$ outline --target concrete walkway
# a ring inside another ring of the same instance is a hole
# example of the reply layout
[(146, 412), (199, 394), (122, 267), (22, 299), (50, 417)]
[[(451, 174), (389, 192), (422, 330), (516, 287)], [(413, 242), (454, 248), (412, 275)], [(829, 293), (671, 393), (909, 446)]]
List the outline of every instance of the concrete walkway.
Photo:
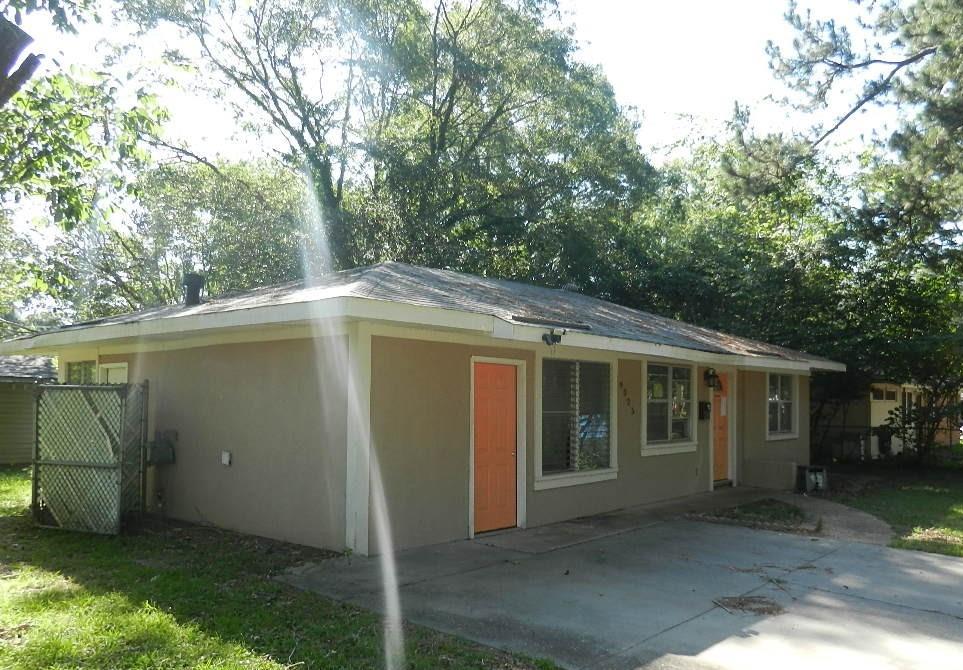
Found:
[(891, 540), (893, 532), (891, 526), (881, 519), (860, 510), (822, 498), (797, 494), (780, 493), (772, 495), (772, 497), (800, 507), (808, 516), (821, 521), (819, 536), (828, 538), (887, 546)]
[[(404, 618), (496, 647), (554, 660), (564, 667), (609, 670), (636, 668), (781, 668), (844, 667), (958, 669), (963, 655), (963, 560), (848, 541), (807, 537), (680, 519), (679, 514), (733, 504), (772, 493), (735, 489), (667, 505), (626, 511), (527, 531), (516, 531), (403, 552), (396, 557)], [(301, 588), (379, 611), (382, 605), (381, 576), (377, 560), (345, 557), (292, 570), (282, 579)], [(753, 614), (740, 608), (745, 596), (760, 596), (768, 614)]]

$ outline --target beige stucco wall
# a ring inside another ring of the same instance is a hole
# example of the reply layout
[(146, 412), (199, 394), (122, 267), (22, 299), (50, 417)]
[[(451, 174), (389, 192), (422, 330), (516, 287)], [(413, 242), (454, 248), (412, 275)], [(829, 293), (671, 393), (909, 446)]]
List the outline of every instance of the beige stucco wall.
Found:
[[(615, 480), (537, 491), (533, 489), (532, 476), (529, 477), (528, 526), (534, 526), (692, 494), (709, 489), (709, 422), (697, 421), (697, 451), (677, 454), (642, 455), (641, 424), (644, 401), (642, 394), (642, 361), (620, 359), (618, 366), (618, 394), (617, 435), (619, 476)], [(699, 400), (707, 400), (707, 389), (701, 381), (703, 369), (699, 367), (696, 378)], [(534, 476), (534, 462), (529, 458), (530, 471)]]
[[(373, 449), (378, 458), (396, 549), (468, 537), (469, 527), (470, 381), (472, 355), (525, 360), (526, 364), (526, 491), (527, 523), (529, 527), (707, 490), (709, 486), (708, 422), (698, 422), (698, 449), (691, 453), (642, 457), (641, 452), (641, 360), (620, 360), (618, 366), (618, 412), (617, 416), (619, 477), (615, 480), (535, 491), (535, 352), (530, 349), (512, 349), (376, 336), (372, 338), (371, 412)], [(377, 553), (376, 518), (369, 519), (369, 543), (372, 553)], [(701, 367), (696, 376), (701, 399), (706, 399)], [(562, 357), (577, 357), (577, 351), (569, 350)]]
[[(156, 510), (157, 494), (163, 497), (163, 513), (173, 518), (203, 523), (302, 544), (338, 549), (344, 548), (346, 410), (344, 385), (323, 356), (317, 367), (313, 340), (300, 339), (242, 344), (232, 344), (167, 351), (100, 356), (99, 363), (128, 361), (130, 382), (149, 381), (150, 437), (157, 430), (177, 430), (176, 464), (152, 468), (150, 504)], [(325, 347), (340, 348), (338, 356), (344, 356), (345, 338), (325, 338)], [(232, 452), (231, 466), (221, 465), (221, 450)]]
[[(343, 549), (345, 533), (346, 417), (345, 385), (331, 366), (315, 366), (316, 347), (309, 338), (99, 356), (99, 363), (128, 361), (130, 382), (150, 381), (150, 430), (176, 430), (179, 434), (176, 465), (155, 468), (151, 489), (162, 494), (165, 515), (309, 545)], [(557, 354), (538, 345), (491, 346), (374, 335), (371, 344), (371, 429), (373, 452), (381, 472), (392, 534), (398, 549), (464, 538), (469, 532), (471, 356), (521, 359), (526, 364), (526, 524), (533, 526), (701, 492), (711, 488), (710, 423), (697, 420), (697, 446), (693, 453), (642, 455), (643, 363), (640, 357), (609, 357), (616, 363), (618, 478), (606, 481), (542, 490), (535, 489), (536, 355), (596, 359), (603, 354), (562, 347)], [(796, 463), (808, 463), (808, 377), (799, 378), (800, 434), (793, 440), (766, 441), (766, 373), (738, 372), (736, 420), (737, 473), (740, 484), (790, 487)], [(704, 367), (696, 367), (697, 400), (710, 399), (703, 379)], [(369, 518), (369, 548), (377, 554), (377, 518)], [(324, 350), (345, 354), (346, 338), (333, 338)], [(65, 352), (62, 361), (97, 358), (96, 352)], [(221, 466), (221, 450), (232, 451), (232, 466)]]
[(738, 408), (740, 440), (739, 459), (739, 479), (742, 484), (766, 487), (788, 489), (794, 486), (797, 465), (808, 465), (810, 452), (809, 439), (809, 377), (798, 376), (797, 422), (798, 436), (792, 439), (767, 440), (767, 378), (765, 372), (740, 371), (738, 386)]
[[(526, 360), (528, 399), (526, 453), (532, 453), (531, 397), (534, 386), (534, 354), (528, 351), (374, 336), (371, 342), (371, 421), (373, 452), (379, 463), (392, 533), (397, 549), (467, 537), (469, 504), (470, 402), (471, 359), (473, 355)], [(371, 518), (369, 525), (369, 543), (372, 553), (377, 553), (376, 518)]]

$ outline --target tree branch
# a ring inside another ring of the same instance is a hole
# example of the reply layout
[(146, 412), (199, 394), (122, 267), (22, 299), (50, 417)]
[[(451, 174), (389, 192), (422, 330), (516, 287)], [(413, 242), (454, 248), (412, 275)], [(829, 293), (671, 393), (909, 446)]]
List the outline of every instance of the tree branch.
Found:
[(171, 151), (178, 155), (186, 157), (206, 166), (219, 176), (223, 176), (222, 172), (214, 163), (190, 150), (179, 146), (173, 145), (157, 137), (151, 137), (146, 139), (147, 143), (153, 146), (166, 149)]
[[(845, 114), (830, 128), (823, 133), (811, 144), (811, 149), (816, 147), (834, 133), (864, 106), (886, 91), (894, 77), (903, 69), (924, 59), (937, 51), (937, 46), (926, 48), (903, 60), (895, 62), (895, 66), (882, 81), (878, 82), (871, 90), (864, 94), (850, 110)], [(861, 63), (843, 67), (849, 70), (877, 63), (888, 63), (890, 62), (875, 59), (871, 59)]]

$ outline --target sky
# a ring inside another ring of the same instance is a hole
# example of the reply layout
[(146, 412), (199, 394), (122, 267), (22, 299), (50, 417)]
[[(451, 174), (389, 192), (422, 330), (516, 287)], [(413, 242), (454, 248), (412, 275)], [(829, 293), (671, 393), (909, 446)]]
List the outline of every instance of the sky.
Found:
[[(737, 102), (750, 105), (754, 127), (763, 132), (790, 132), (806, 130), (815, 119), (768, 100), (769, 95), (780, 99), (786, 92), (769, 71), (765, 47), (769, 38), (788, 46), (793, 32), (783, 17), (788, 3), (776, 0), (559, 0), (564, 21), (573, 25), (582, 60), (599, 65), (613, 85), (619, 103), (633, 107), (640, 123), (639, 142), (656, 162), (678, 153), (670, 148), (681, 139), (720, 133)], [(163, 93), (161, 102), (171, 110), (170, 134), (204, 156), (240, 157), (252, 149), (250, 142), (240, 142), (232, 136), (236, 123), (223, 104), (207, 100), (191, 91)], [(118, 34), (115, 26), (84, 24), (76, 37), (59, 34), (37, 16), (29, 16), (24, 28), (37, 38), (37, 50), (50, 54), (65, 53), (62, 61), (97, 67), (105, 51), (96, 44), (102, 37)], [(859, 142), (861, 136), (894, 120), (891, 111), (871, 110), (850, 122), (835, 142)], [(854, 4), (843, 0), (801, 0), (801, 6), (812, 9), (816, 16), (846, 21), (855, 15)], [(171, 37), (140, 40), (148, 59), (170, 44)], [(846, 100), (838, 100), (839, 105), (821, 117), (825, 121), (845, 110)]]
[[(753, 125), (760, 132), (806, 131), (816, 120), (826, 120), (844, 112), (848, 97), (836, 101), (841, 106), (815, 118), (786, 108), (777, 102), (789, 92), (771, 74), (765, 49), (769, 40), (788, 48), (795, 34), (785, 18), (788, 2), (777, 0), (561, 0), (561, 7), (572, 20), (584, 60), (601, 66), (613, 86), (619, 103), (637, 108), (640, 119), (639, 140), (644, 147), (658, 151), (697, 131), (718, 132), (732, 115), (735, 103), (750, 105)], [(854, 4), (843, 0), (800, 0), (800, 8), (812, 10), (815, 17), (849, 23), (857, 16)], [(854, 120), (837, 139), (837, 143), (852, 142), (891, 120), (892, 112), (871, 109)]]

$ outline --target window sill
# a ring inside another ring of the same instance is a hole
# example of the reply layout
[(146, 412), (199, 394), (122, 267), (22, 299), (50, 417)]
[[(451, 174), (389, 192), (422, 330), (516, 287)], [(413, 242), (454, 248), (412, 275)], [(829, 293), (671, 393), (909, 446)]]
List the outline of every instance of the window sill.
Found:
[(797, 439), (799, 437), (798, 433), (767, 433), (766, 441), (781, 441)]
[(534, 490), (545, 490), (612, 480), (618, 477), (618, 468), (608, 468), (606, 469), (583, 472), (577, 472), (548, 475), (536, 478), (534, 482)]
[(696, 451), (698, 446), (697, 442), (687, 442), (683, 443), (649, 444), (643, 444), (641, 451), (642, 457), (687, 453), (692, 453)]

